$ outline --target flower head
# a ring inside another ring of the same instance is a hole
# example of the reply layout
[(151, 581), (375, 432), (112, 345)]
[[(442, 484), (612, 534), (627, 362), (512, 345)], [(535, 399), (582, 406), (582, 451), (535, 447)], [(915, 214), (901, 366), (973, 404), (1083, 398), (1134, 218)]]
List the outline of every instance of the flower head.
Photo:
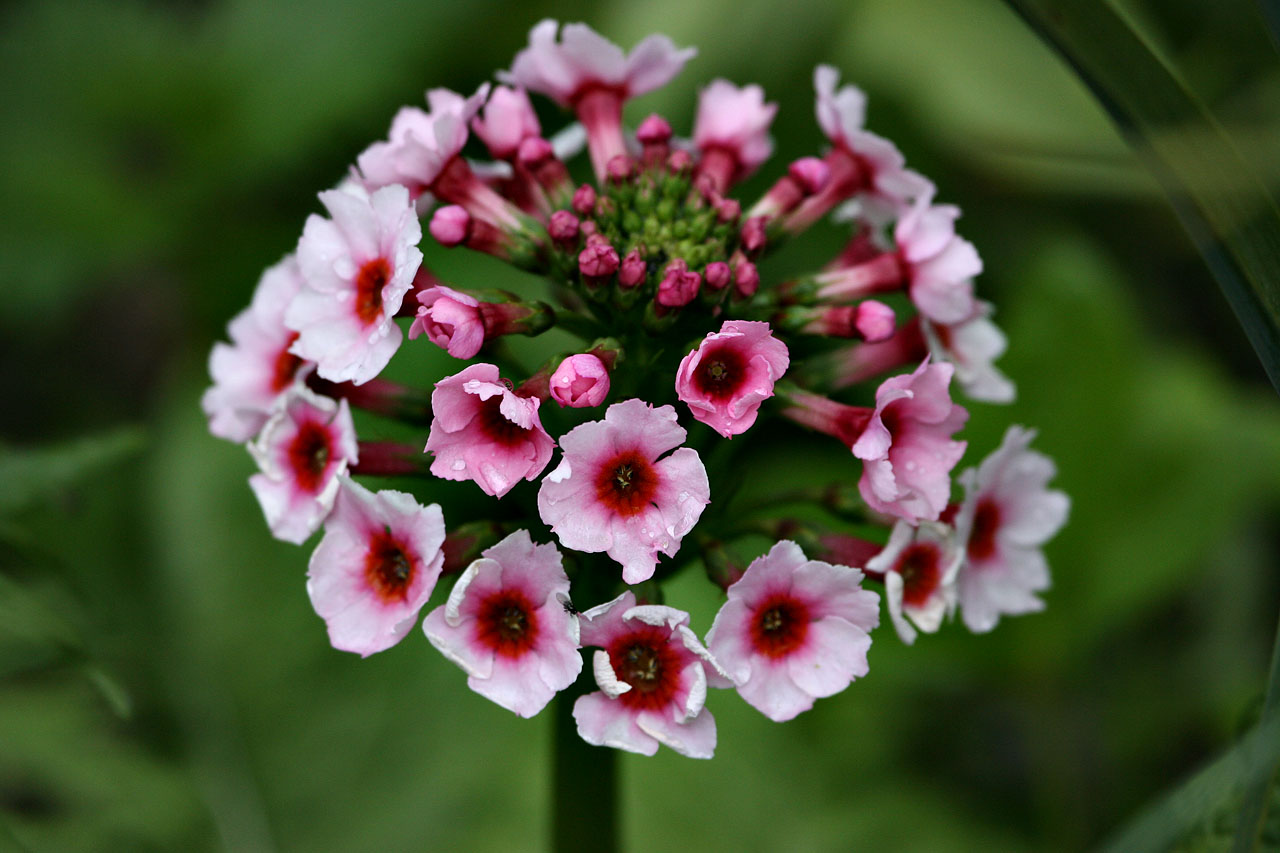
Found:
[(900, 255), (907, 267), (908, 291), (911, 299), (924, 317), (938, 323), (958, 324), (972, 317), (977, 309), (973, 294), (972, 278), (982, 272), (982, 263), (973, 245), (955, 234), (954, 223), (960, 211), (953, 205), (934, 205), (917, 203), (899, 221), (895, 229), (895, 237)]
[(930, 633), (937, 631), (945, 614), (954, 606), (956, 573), (963, 555), (953, 530), (945, 524), (925, 521), (914, 527), (904, 521), (895, 524), (888, 543), (879, 554), (867, 562), (866, 569), (884, 574), (885, 593), (892, 622), (904, 643), (913, 644), (918, 630)]
[(859, 569), (807, 559), (798, 544), (783, 540), (750, 564), (741, 578), (728, 589), (728, 600), (718, 613), (707, 638), (707, 646), (747, 702), (775, 721), (785, 721), (812, 707), (814, 699), (834, 695), (868, 672), (869, 632), (879, 624), (879, 595), (861, 588), (862, 573)]
[(299, 334), (290, 351), (317, 364), (318, 375), (333, 382), (352, 381), (358, 385), (374, 377), (385, 367), (403, 339), (394, 317), (413, 282), (423, 256), (417, 247), (421, 237), (421, 227), (403, 186), (388, 186), (369, 195), (358, 187), (320, 193), (320, 198), (332, 217), (309, 216), (298, 246), (298, 260), (304, 285), (285, 310), (285, 324)]
[(409, 330), (410, 340), (425, 333), (429, 340), (456, 358), (467, 359), (476, 355), (485, 341), (485, 329), (479, 301), (470, 295), (441, 285), (426, 288), (418, 293), (418, 301), (422, 304)]
[(745, 431), (755, 422), (760, 404), (772, 396), (775, 381), (785, 373), (789, 365), (787, 345), (773, 336), (768, 322), (731, 320), (723, 323), (720, 332), (710, 334), (682, 360), (676, 378), (677, 396), (690, 407), (693, 416), (727, 438)]
[(526, 530), (518, 530), (487, 550), (458, 579), (445, 605), (430, 612), (423, 623), (424, 631), (432, 644), (467, 673), (469, 688), (524, 718), (537, 714), (557, 692), (574, 683), (581, 670), (578, 618), (564, 609), (562, 599), (569, 594), (569, 582), (554, 544), (535, 545)]
[(337, 401), (314, 394), (303, 387), (296, 387), (290, 391), (249, 449), (262, 471), (250, 477), (250, 485), (258, 499), (273, 535), (280, 539), (299, 544), (318, 529), (333, 507), (338, 488), (338, 480), (358, 458), (357, 439), (346, 400)]
[[(757, 85), (739, 87), (723, 79), (716, 79), (701, 91), (692, 142), (703, 154), (702, 172), (713, 174), (718, 190), (723, 191), (735, 180), (750, 174), (771, 156), (773, 146), (768, 131), (777, 110), (777, 103), (765, 103), (763, 89)], [(707, 160), (714, 152), (720, 152), (725, 161), (709, 171)]]
[(1051, 459), (1028, 448), (1036, 433), (1015, 425), (1008, 428), (1001, 446), (983, 461), (977, 469), (967, 469), (960, 478), (966, 493), (956, 517), (956, 536), (963, 545), (965, 557), (957, 576), (958, 603), (964, 623), (975, 633), (993, 629), (1002, 614), (1017, 615), (1043, 609), (1043, 603), (1035, 594), (1050, 587), (1049, 572), (1041, 548), (1066, 523), (1070, 502), (1064, 493), (1046, 488), (1056, 471)]
[(544, 479), (537, 498), (541, 519), (551, 527), (565, 547), (587, 552), (605, 552), (622, 565), (622, 577), (626, 583), (638, 583), (652, 576), (659, 554), (675, 555), (683, 536), (691, 530), (709, 501), (709, 484), (704, 466), (695, 450), (682, 447), (662, 456), (682, 444), (687, 434), (678, 424), (672, 406), (653, 407), (636, 398), (610, 405), (603, 420), (581, 424), (560, 439), (564, 455), (560, 465)]
[(481, 115), (471, 118), (470, 127), (482, 140), (496, 159), (509, 160), (515, 156), (522, 142), (528, 138), (538, 138), (541, 133), (541, 127), (526, 92), (520, 88), (512, 88), (502, 85), (495, 87)]
[(1004, 334), (989, 318), (991, 307), (988, 303), (978, 303), (978, 314), (956, 325), (938, 324), (922, 321), (921, 326), (924, 337), (935, 359), (946, 361), (955, 365), (955, 381), (971, 399), (989, 403), (1008, 403), (1013, 401), (1016, 395), (1015, 385), (992, 363), (1007, 349), (1007, 340)]
[(387, 140), (374, 143), (358, 156), (357, 162), (366, 186), (371, 190), (395, 184), (405, 186), (414, 198), (431, 187), (451, 160), (460, 153), (467, 139), (468, 125), (488, 96), (488, 84), (484, 84), (469, 98), (443, 88), (432, 89), (427, 94), (430, 112), (414, 107), (404, 107), (394, 117)]
[(473, 364), (454, 375), (437, 382), (431, 397), (434, 416), (425, 449), (436, 456), (429, 469), (435, 476), (451, 480), (474, 480), (486, 494), (502, 497), (522, 478), (532, 480), (540, 474), (550, 460), (555, 443), (542, 426), (538, 413), (541, 401), (535, 397), (520, 397), (501, 381), (498, 368), (494, 364)]
[(716, 737), (715, 720), (704, 706), (708, 682), (708, 670), (723, 679), (725, 675), (688, 626), (689, 614), (669, 607), (654, 605), (636, 605), (634, 594), (628, 591), (612, 601), (583, 613), (581, 636), (583, 645), (600, 647), (593, 656), (593, 669), (600, 691), (578, 698), (573, 711), (580, 735), (586, 742), (653, 756), (661, 743), (688, 757), (711, 758), (714, 752)]
[(325, 522), (325, 534), (309, 561), (307, 588), (314, 610), (325, 620), (333, 647), (367, 656), (397, 644), (410, 630), (438, 580), (444, 558), (441, 549), (445, 536), (443, 516), (439, 505), (420, 506), (411, 494), (386, 490), (374, 494), (344, 476), (332, 516)]

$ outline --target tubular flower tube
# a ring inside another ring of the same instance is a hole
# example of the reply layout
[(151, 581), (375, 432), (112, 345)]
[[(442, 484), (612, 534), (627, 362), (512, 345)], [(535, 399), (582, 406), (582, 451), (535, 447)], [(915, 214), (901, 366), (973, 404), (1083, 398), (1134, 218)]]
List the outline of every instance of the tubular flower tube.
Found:
[[(325, 525), (306, 587), (336, 647), (368, 655), (405, 637), (441, 576), (450, 587), (421, 624), (431, 646), (464, 670), (469, 688), (521, 716), (533, 716), (578, 680), (586, 645), (599, 691), (571, 703), (575, 729), (586, 742), (651, 755), (663, 744), (686, 756), (711, 757), (717, 741), (707, 687), (729, 688), (773, 720), (789, 720), (869, 674), (868, 648), (884, 620), (908, 643), (955, 612), (972, 631), (988, 631), (1004, 616), (1039, 610), (1049, 578), (1043, 547), (1067, 519), (1068, 498), (1048, 487), (1054, 464), (1028, 448), (1032, 432), (1015, 427), (995, 453), (960, 477), (966, 496), (953, 499), (953, 474), (969, 447), (966, 409), (953, 400), (952, 383), (977, 403), (1011, 401), (1014, 386), (993, 364), (1009, 344), (977, 292), (979, 250), (955, 233), (959, 211), (867, 125), (867, 96), (828, 65), (814, 69), (814, 111), (780, 111), (756, 83), (726, 81), (704, 68), (696, 115), (637, 113), (638, 127), (624, 126), (624, 104), (673, 80), (696, 52), (653, 34), (627, 52), (582, 23), (538, 22), (507, 68), (466, 96), (432, 87), (423, 106), (405, 106), (306, 222), (295, 253), (264, 273), (252, 300), (210, 355), (212, 386), (201, 401), (213, 434), (248, 445), (261, 470), (250, 479), (273, 536), (299, 543)], [(844, 247), (796, 263), (811, 273), (781, 279), (773, 256), (782, 246), (804, 253), (803, 231), (826, 217), (848, 234)], [(707, 574), (719, 609), (704, 646), (669, 582), (689, 571)], [(779, 115), (810, 124), (811, 148), (771, 163), (773, 120)], [(424, 228), (432, 251), (455, 251), (448, 284), (421, 265)], [(544, 126), (538, 97), (570, 110), (562, 128)], [(410, 494), (423, 480), (422, 495), (449, 492), (449, 529), (439, 506)], [(761, 170), (759, 198), (741, 198), (740, 181)], [(496, 291), (497, 263), (521, 271)], [(372, 481), (391, 476), (404, 492), (374, 491)], [(466, 159), (483, 142), (493, 162)], [(518, 338), (554, 330), (534, 348)], [(572, 733), (563, 701), (557, 731)], [(804, 428), (840, 442), (808, 441)]]

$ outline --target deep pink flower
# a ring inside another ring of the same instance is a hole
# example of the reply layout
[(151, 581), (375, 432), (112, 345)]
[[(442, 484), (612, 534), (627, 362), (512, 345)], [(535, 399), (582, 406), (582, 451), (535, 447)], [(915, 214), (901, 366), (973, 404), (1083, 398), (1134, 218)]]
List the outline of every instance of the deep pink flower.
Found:
[(696, 451), (683, 447), (660, 459), (661, 455), (679, 446), (687, 436), (671, 406), (655, 408), (636, 398), (610, 405), (603, 420), (580, 424), (561, 438), (563, 461), (543, 480), (538, 497), (539, 514), (566, 547), (585, 552), (605, 552), (621, 564), (623, 581), (634, 584), (652, 577), (659, 553), (671, 556), (678, 551), (682, 537), (692, 529), (710, 499), (707, 473)]
[(338, 478), (358, 459), (357, 439), (347, 402), (318, 396), (300, 385), (290, 390), (249, 449), (262, 470), (249, 478), (250, 485), (258, 499), (272, 533), (276, 538), (299, 544), (317, 530), (332, 509), (338, 488)]
[(419, 222), (406, 190), (400, 186), (389, 186), (369, 195), (358, 187), (322, 192), (319, 197), (332, 216), (331, 220), (312, 214), (307, 221), (296, 252), (304, 284), (285, 312), (285, 324), (299, 334), (290, 351), (317, 364), (318, 375), (330, 381), (360, 384), (378, 375), (398, 348), (404, 336), (393, 319), (411, 286), (423, 257), (417, 246), (422, 236)]
[(886, 598), (891, 619), (901, 639), (908, 644), (913, 644), (919, 630), (928, 633), (936, 632), (944, 615), (954, 606), (956, 573), (962, 557), (962, 552), (952, 529), (944, 524), (925, 521), (914, 527), (902, 520), (895, 524), (884, 551), (867, 562), (866, 571), (883, 573)]
[(523, 89), (500, 86), (495, 87), (481, 115), (471, 119), (470, 127), (482, 140), (496, 159), (509, 160), (515, 156), (522, 142), (527, 138), (540, 136), (541, 130), (539, 122), (526, 93)]
[(948, 502), (950, 493), (950, 472), (963, 454), (967, 443), (951, 438), (968, 420), (967, 410), (951, 401), (947, 388), (954, 369), (950, 364), (931, 364), (928, 358), (911, 374), (891, 377), (877, 389), (875, 410), (852, 448), (853, 454), (865, 463), (858, 490), (871, 508), (915, 523), (920, 519), (936, 520)]
[(303, 285), (296, 258), (290, 254), (262, 274), (250, 306), (231, 321), (227, 328), (232, 344), (216, 343), (210, 355), (209, 370), (215, 384), (203, 394), (202, 406), (209, 419), (209, 428), (212, 435), (238, 442), (248, 441), (259, 433), (282, 396), (310, 366), (289, 350), (298, 334), (284, 325), (285, 308)]
[(771, 719), (782, 723), (811, 708), (815, 699), (834, 695), (868, 672), (867, 653), (871, 643), (869, 632), (879, 624), (879, 595), (861, 588), (863, 574), (859, 569), (807, 559), (798, 544), (782, 540), (750, 564), (741, 578), (728, 588), (728, 599), (720, 610), (707, 637), (707, 647), (733, 681), (744, 699)]
[(538, 415), (540, 399), (518, 396), (503, 382), (495, 365), (482, 363), (473, 365), (436, 383), (432, 396), (433, 419), (425, 450), (436, 455), (429, 469), (435, 475), (448, 480), (474, 480), (486, 494), (502, 498), (521, 478), (532, 480), (540, 474), (550, 460), (555, 443), (543, 428)]
[(424, 333), (432, 343), (440, 347), (456, 358), (469, 359), (478, 353), (485, 340), (485, 329), (479, 301), (470, 295), (438, 284), (418, 292), (418, 299), (421, 305), (409, 331), (410, 340)]
[(325, 533), (309, 562), (307, 588), (314, 610), (325, 620), (332, 645), (336, 648), (365, 656), (390, 648), (408, 634), (434, 588), (443, 566), (444, 521), (439, 505), (420, 506), (411, 494), (386, 490), (374, 494), (344, 476), (332, 516), (325, 522)]
[(773, 395), (774, 384), (790, 366), (787, 345), (773, 336), (768, 322), (731, 320), (723, 323), (720, 332), (710, 334), (681, 361), (675, 384), (678, 398), (688, 404), (694, 417), (727, 438), (745, 431), (754, 423), (761, 403)]
[(692, 140), (702, 154), (699, 170), (701, 174), (710, 175), (717, 190), (723, 192), (735, 181), (747, 176), (769, 157), (772, 151), (772, 141), (767, 133), (777, 110), (777, 103), (765, 103), (763, 89), (753, 84), (741, 88), (724, 79), (716, 79), (701, 91)]
[(1050, 575), (1041, 547), (1060, 530), (1067, 520), (1070, 502), (1066, 494), (1046, 487), (1056, 472), (1051, 459), (1028, 448), (1036, 432), (1010, 425), (1000, 446), (975, 469), (967, 469), (960, 477), (966, 493), (956, 517), (956, 534), (966, 551), (957, 579), (959, 608), (965, 624), (975, 633), (992, 630), (1002, 614), (1015, 615), (1042, 610), (1045, 605), (1035, 594), (1049, 588)]
[(467, 138), (468, 124), (484, 102), (488, 92), (488, 84), (484, 84), (469, 98), (443, 88), (432, 89), (427, 94), (430, 112), (414, 107), (404, 107), (394, 117), (387, 140), (374, 143), (358, 156), (357, 163), (366, 185), (371, 190), (394, 184), (405, 186), (414, 198), (432, 186), (449, 162), (462, 150)]
[(526, 530), (518, 530), (482, 553), (482, 558), (470, 564), (457, 581), (446, 604), (429, 613), (423, 623), (424, 632), (433, 645), (468, 674), (468, 686), (481, 695), (525, 718), (535, 716), (557, 692), (575, 682), (581, 670), (578, 618), (563, 607), (571, 588), (555, 544), (535, 545)]
[(578, 698), (573, 711), (580, 736), (589, 743), (653, 756), (661, 743), (687, 757), (712, 758), (717, 735), (713, 716), (704, 706), (709, 674), (725, 676), (688, 626), (689, 614), (669, 607), (654, 605), (636, 605), (633, 593), (627, 591), (615, 599), (582, 614), (581, 644), (599, 647), (593, 657), (593, 671), (600, 691)]
[(992, 363), (1008, 348), (1005, 334), (988, 318), (992, 310), (990, 304), (979, 302), (977, 315), (956, 325), (936, 324), (924, 320), (920, 324), (927, 344), (935, 359), (946, 361), (955, 366), (955, 381), (971, 399), (991, 403), (1011, 403), (1016, 395), (1015, 385)]
[(591, 353), (579, 353), (564, 359), (550, 377), (550, 394), (561, 406), (575, 408), (599, 406), (607, 396), (610, 386), (609, 371), (601, 359)]

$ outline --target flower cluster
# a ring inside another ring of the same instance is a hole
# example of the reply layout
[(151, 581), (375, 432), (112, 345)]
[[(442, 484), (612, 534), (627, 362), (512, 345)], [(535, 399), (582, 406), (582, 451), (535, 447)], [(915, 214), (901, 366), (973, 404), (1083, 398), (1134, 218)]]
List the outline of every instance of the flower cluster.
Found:
[[(295, 252), (264, 273), (251, 304), (212, 352), (204, 406), (213, 434), (248, 446), (261, 471), (250, 479), (273, 535), (298, 544), (324, 528), (309, 564), (307, 589), (335, 647), (369, 656), (403, 640), (439, 588), (422, 630), (479, 694), (526, 718), (582, 678), (572, 716), (585, 741), (650, 755), (662, 744), (691, 757), (711, 757), (717, 736), (707, 688), (730, 688), (772, 720), (787, 721), (865, 676), (882, 600), (897, 634), (908, 644), (957, 613), (971, 631), (988, 631), (1004, 616), (1037, 610), (1050, 578), (1041, 548), (1067, 520), (1068, 498), (1048, 487), (1054, 464), (1028, 447), (1034, 434), (1014, 425), (993, 455), (959, 476), (965, 496), (953, 500), (952, 476), (967, 447), (958, 436), (969, 415), (952, 391), (988, 404), (1012, 400), (1014, 386), (992, 365), (1006, 343), (972, 285), (983, 266), (974, 246), (956, 233), (957, 207), (935, 202), (935, 185), (909, 167), (893, 143), (865, 129), (865, 96), (826, 65), (815, 69), (816, 114), (826, 151), (794, 160), (757, 200), (733, 198), (736, 185), (768, 162), (776, 108), (759, 87), (717, 79), (704, 86), (689, 139), (656, 114), (625, 127), (623, 104), (672, 80), (696, 52), (652, 35), (627, 54), (585, 25), (538, 23), (509, 68), (469, 97), (438, 88), (394, 117), (387, 136), (358, 154), (348, 179), (318, 196), (328, 215), (308, 218)], [(546, 288), (521, 294), (445, 284), (423, 265), (423, 226), (435, 242), (489, 254), (547, 279)], [(761, 260), (823, 220), (848, 229), (848, 244), (827, 264), (782, 281), (761, 275)], [(484, 515), (457, 514), (398, 490), (371, 491), (356, 481), (388, 476), (468, 482), (493, 499)], [(689, 614), (663, 603), (663, 581), (689, 567), (704, 569), (725, 599), (704, 640), (691, 627)], [(408, 388), (379, 377), (405, 340), (438, 347), (464, 364), (428, 388)], [(827, 483), (799, 483), (777, 448), (815, 433), (845, 444), (849, 461)], [(506, 340), (555, 327), (581, 342), (538, 365)], [(529, 95), (546, 96), (577, 117), (568, 131), (546, 137)], [(383, 418), (422, 430), (417, 444), (358, 439)], [(776, 543), (752, 559), (743, 551), (763, 533)], [(590, 676), (581, 675), (586, 647), (593, 648)], [(590, 166), (572, 163), (585, 144)]]

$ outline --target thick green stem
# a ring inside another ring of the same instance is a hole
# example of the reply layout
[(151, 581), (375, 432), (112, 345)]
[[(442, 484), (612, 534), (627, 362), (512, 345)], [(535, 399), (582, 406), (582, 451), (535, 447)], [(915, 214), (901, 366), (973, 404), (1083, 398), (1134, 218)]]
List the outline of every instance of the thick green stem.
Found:
[(608, 853), (618, 850), (617, 793), (617, 751), (611, 748), (593, 746), (580, 739), (572, 713), (573, 704), (577, 697), (595, 688), (588, 666), (574, 686), (558, 694), (554, 703), (554, 770), (552, 848), (557, 851), (597, 851)]

